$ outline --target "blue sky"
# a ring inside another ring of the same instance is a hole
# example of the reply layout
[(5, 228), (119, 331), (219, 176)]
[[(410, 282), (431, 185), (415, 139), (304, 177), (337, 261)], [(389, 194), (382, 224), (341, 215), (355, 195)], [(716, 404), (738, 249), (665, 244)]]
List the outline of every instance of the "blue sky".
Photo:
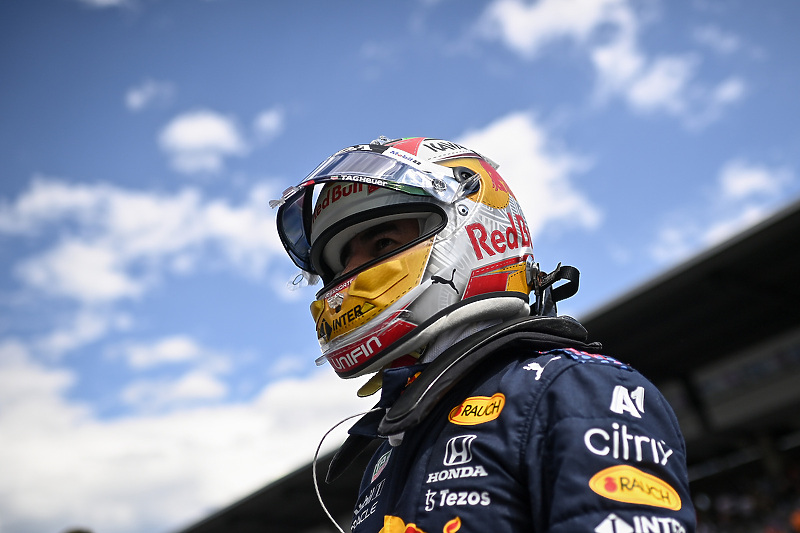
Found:
[(430, 136), (461, 142), (492, 157), (524, 206), (542, 268), (571, 263), (582, 270), (581, 291), (560, 310), (579, 317), (756, 222), (798, 198), (800, 159), (799, 4), (790, 0), (684, 0), (538, 0), (363, 2), (220, 0), (14, 0), (0, 3), (0, 429), (0, 532), (60, 531), (72, 525), (125, 533), (175, 530), (308, 462), (326, 428), (372, 403), (355, 398), (356, 384), (312, 363), (319, 353), (308, 308), (314, 289), (286, 290), (296, 271), (281, 249), (268, 203), (338, 148), (385, 136)]

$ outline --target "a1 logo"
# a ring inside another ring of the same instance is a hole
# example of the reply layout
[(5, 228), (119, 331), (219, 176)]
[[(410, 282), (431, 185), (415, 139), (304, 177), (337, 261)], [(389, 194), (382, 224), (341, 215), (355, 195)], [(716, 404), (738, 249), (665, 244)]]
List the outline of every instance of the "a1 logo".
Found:
[(631, 392), (623, 386), (617, 385), (614, 389), (610, 409), (611, 411), (620, 414), (626, 412), (636, 418), (640, 418), (644, 411), (644, 396), (645, 392), (644, 387), (640, 386)]

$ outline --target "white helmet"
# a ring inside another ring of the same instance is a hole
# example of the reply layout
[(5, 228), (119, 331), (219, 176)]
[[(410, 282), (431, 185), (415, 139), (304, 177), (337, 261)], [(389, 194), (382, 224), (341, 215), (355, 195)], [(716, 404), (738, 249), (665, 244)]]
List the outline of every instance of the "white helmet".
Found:
[[(340, 377), (349, 378), (377, 371), (404, 355), (421, 350), (444, 331), (476, 321), (511, 318), (529, 315), (530, 273), (533, 262), (533, 249), (528, 226), (516, 198), (491, 162), (477, 153), (452, 142), (420, 137), (389, 141), (385, 139), (340, 150), (321, 164), (297, 186), (289, 188), (274, 205), (280, 205), (277, 217), (278, 233), (293, 262), (309, 275), (319, 275), (325, 283), (310, 306), (323, 354), (318, 363), (328, 360)], [(420, 237), (343, 275), (342, 250), (353, 236), (372, 226), (386, 221), (413, 218), (420, 220)]]

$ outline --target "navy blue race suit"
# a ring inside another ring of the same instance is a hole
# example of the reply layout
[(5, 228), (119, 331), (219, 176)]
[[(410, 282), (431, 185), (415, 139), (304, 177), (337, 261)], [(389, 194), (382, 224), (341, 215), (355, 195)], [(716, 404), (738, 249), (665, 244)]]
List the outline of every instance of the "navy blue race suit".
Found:
[(497, 326), (458, 343), (429, 364), (386, 370), (379, 407), (385, 408), (364, 416), (350, 431), (351, 435), (332, 463), (329, 477), (335, 476), (366, 442), (378, 436), (402, 435), (402, 443), (393, 447), (387, 439), (380, 445), (364, 474), (351, 526), (353, 533), (526, 532), (666, 533), (693, 532), (696, 524), (687, 478), (684, 442), (674, 413), (659, 391), (645, 378), (629, 366), (598, 353), (600, 345), (585, 343), (585, 330), (573, 319), (536, 317)]

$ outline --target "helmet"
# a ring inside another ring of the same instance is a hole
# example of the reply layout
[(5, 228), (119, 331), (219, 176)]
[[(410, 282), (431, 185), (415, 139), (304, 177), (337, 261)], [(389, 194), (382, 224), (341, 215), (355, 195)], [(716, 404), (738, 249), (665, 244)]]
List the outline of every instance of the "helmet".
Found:
[[(421, 350), (444, 331), (478, 321), (528, 316), (533, 250), (529, 229), (517, 200), (490, 160), (463, 146), (445, 140), (418, 137), (390, 141), (384, 138), (372, 143), (345, 148), (328, 158), (296, 186), (288, 189), (272, 206), (278, 205), (277, 226), (282, 243), (295, 264), (310, 276), (320, 276), (325, 284), (310, 307), (322, 351), (318, 364), (328, 361), (340, 377), (349, 378), (377, 371), (408, 353)], [(377, 224), (400, 219), (416, 219), (420, 225), (418, 238), (343, 274), (342, 250), (352, 237)]]

